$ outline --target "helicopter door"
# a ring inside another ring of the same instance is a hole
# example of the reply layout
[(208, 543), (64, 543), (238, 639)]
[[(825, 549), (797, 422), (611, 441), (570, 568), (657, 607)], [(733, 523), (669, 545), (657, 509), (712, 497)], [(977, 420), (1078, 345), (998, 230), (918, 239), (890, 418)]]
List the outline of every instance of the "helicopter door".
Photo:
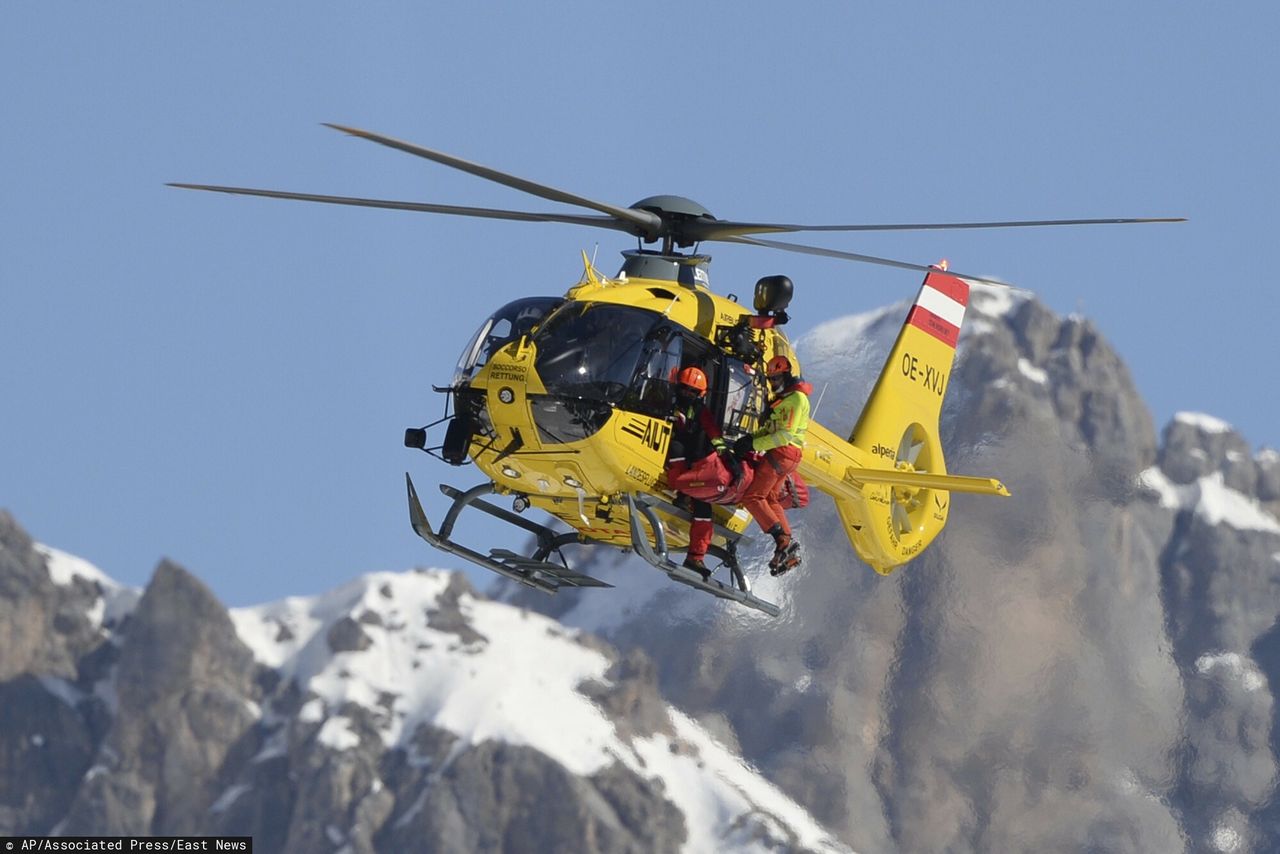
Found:
[(700, 339), (692, 337), (680, 327), (663, 325), (656, 328), (648, 334), (631, 391), (623, 405), (625, 409), (658, 418), (667, 418), (674, 410), (676, 378), (683, 367), (697, 366), (707, 374), (712, 396), (708, 403), (717, 411), (715, 399), (719, 369), (713, 350)]
[(660, 327), (649, 333), (628, 398), (622, 406), (628, 410), (658, 418), (666, 418), (674, 407), (674, 381), (682, 365), (684, 338), (673, 329)]
[(754, 431), (758, 425), (765, 401), (763, 390), (757, 381), (757, 374), (751, 366), (734, 358), (725, 356), (722, 360), (721, 371), (724, 406), (722, 413), (722, 429), (727, 437)]

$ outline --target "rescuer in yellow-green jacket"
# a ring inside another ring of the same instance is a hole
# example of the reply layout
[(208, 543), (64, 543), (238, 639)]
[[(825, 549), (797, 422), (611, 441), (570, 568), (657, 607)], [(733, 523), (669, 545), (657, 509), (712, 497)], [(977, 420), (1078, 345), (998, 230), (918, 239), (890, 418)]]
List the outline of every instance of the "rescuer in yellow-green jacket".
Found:
[(812, 387), (794, 376), (790, 359), (779, 354), (769, 361), (765, 371), (770, 389), (774, 395), (763, 426), (752, 435), (741, 437), (735, 444), (735, 453), (745, 456), (752, 452), (764, 455), (756, 465), (754, 479), (742, 500), (743, 504), (763, 530), (775, 540), (775, 553), (769, 564), (771, 575), (780, 575), (800, 564), (799, 545), (792, 537), (790, 526), (780, 499), (781, 491), (786, 479), (799, 465), (809, 420), (810, 405), (808, 397)]

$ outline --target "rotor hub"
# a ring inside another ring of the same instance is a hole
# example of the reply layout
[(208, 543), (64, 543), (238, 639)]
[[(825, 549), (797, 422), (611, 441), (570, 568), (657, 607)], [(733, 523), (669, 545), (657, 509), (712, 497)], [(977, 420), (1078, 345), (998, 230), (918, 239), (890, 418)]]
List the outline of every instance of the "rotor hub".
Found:
[(643, 236), (646, 243), (662, 239), (664, 253), (669, 254), (676, 247), (692, 246), (702, 239), (696, 226), (714, 222), (716, 218), (702, 205), (688, 198), (674, 195), (657, 195), (643, 198), (629, 207), (657, 215), (661, 221), (661, 231)]

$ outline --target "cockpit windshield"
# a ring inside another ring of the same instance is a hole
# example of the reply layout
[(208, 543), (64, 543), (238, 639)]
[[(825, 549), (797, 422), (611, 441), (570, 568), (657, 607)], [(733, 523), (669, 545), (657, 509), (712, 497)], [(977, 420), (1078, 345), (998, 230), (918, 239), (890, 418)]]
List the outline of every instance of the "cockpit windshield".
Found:
[(456, 388), (470, 380), (479, 368), (486, 364), (498, 349), (526, 334), (555, 308), (563, 302), (562, 297), (531, 297), (514, 301), (504, 306), (488, 318), (472, 337), (460, 356), (451, 385)]
[(537, 351), (535, 367), (549, 394), (562, 398), (585, 398), (604, 403), (616, 404), (622, 402), (630, 388), (647, 341), (655, 326), (665, 321), (662, 316), (646, 310), (610, 304), (580, 302), (567, 305), (547, 319), (534, 338)]

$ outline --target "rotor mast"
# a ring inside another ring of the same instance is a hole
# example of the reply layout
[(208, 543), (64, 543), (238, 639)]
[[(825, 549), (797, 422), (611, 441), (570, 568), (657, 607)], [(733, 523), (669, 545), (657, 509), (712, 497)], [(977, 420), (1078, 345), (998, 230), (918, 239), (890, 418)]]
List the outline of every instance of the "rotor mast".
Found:
[(622, 251), (624, 259), (621, 274), (631, 277), (674, 282), (687, 287), (709, 286), (709, 265), (711, 257), (692, 250), (687, 255), (680, 252), (682, 247), (694, 247), (698, 244), (697, 229), (718, 221), (705, 207), (688, 198), (674, 195), (657, 195), (642, 199), (631, 205), (629, 209), (647, 212), (657, 216), (664, 226), (654, 235), (638, 235), (642, 244), (661, 241), (661, 248), (657, 250), (638, 249)]

